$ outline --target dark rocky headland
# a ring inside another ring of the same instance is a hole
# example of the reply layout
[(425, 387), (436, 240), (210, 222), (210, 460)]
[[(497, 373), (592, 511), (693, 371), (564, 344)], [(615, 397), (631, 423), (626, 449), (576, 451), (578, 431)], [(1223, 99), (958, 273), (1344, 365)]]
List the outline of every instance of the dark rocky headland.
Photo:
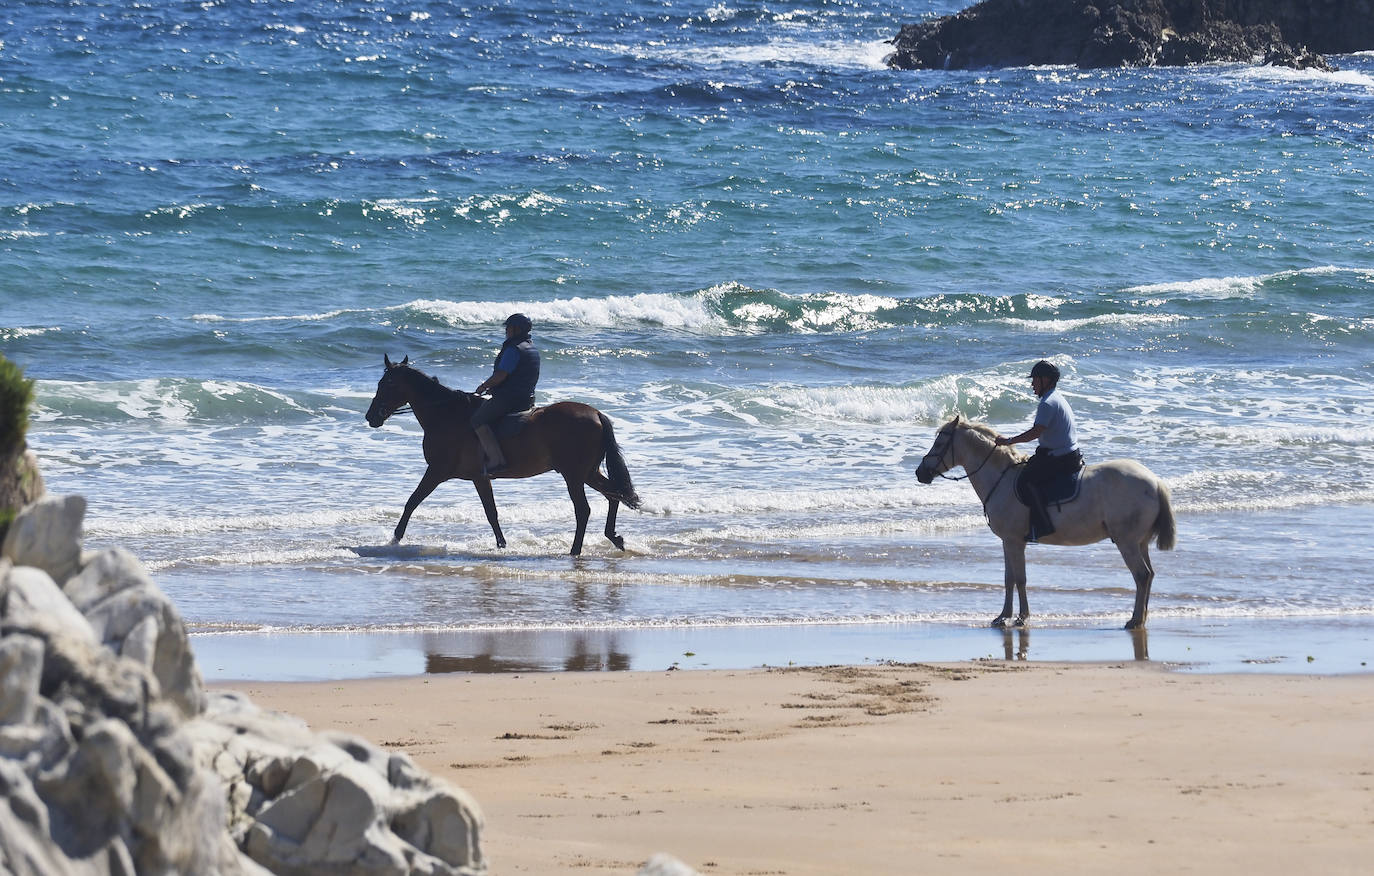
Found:
[(1374, 0), (1119, 0), (985, 0), (957, 14), (903, 26), (893, 42), (895, 50), (886, 63), (898, 69), (959, 69), (1045, 65), (1073, 65), (1084, 68), (1186, 65), (1211, 62), (1265, 63), (1301, 68), (1332, 69), (1323, 55), (1374, 49)]

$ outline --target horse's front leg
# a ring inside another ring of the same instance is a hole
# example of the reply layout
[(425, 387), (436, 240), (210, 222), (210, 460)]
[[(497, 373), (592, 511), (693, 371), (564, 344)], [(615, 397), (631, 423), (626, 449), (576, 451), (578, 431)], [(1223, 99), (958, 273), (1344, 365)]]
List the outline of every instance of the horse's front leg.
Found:
[(1030, 615), (1026, 590), (1025, 545), (1019, 539), (1003, 540), (1004, 554), (1004, 579), (1005, 597), (1001, 614), (991, 624), (995, 627), (1004, 627), (1012, 617), (1014, 593), (1019, 595), (1019, 611), (1014, 622), (1014, 626), (1023, 626)]
[(393, 543), (398, 543), (403, 537), (407, 528), (411, 515), (421, 502), (431, 494), (434, 490), (444, 479), (436, 473), (432, 465), (426, 471), (420, 482), (407, 501), (400, 519), (394, 531)]
[(506, 548), (506, 543), (499, 522), (491, 480), (487, 478), (478, 478), (473, 482), (482, 504), (485, 514), (494, 534), (498, 548)]

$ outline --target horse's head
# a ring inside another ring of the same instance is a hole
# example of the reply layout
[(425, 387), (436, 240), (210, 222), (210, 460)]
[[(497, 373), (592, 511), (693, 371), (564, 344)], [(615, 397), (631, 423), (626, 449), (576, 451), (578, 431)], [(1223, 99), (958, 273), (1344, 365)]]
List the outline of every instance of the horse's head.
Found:
[(961, 416), (957, 415), (944, 425), (937, 434), (936, 439), (916, 470), (916, 477), (921, 484), (930, 484), (936, 476), (955, 466), (951, 453), (955, 435), (962, 422)]
[(366, 419), (369, 425), (374, 428), (380, 427), (387, 419), (405, 405), (409, 400), (399, 379), (398, 370), (402, 368), (408, 368), (408, 355), (399, 363), (394, 363), (384, 354), (385, 371), (378, 383), (376, 392), (366, 415)]

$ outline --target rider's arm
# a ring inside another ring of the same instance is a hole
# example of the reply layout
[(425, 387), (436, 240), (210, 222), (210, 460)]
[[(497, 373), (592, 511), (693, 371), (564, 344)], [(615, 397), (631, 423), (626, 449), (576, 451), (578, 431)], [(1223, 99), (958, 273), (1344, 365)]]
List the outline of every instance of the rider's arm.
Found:
[(499, 370), (494, 370), (493, 374), (476, 389), (476, 394), (480, 395), (498, 386), (506, 380), (510, 372)]
[(475, 390), (476, 394), (482, 394), (502, 384), (515, 369), (519, 361), (519, 351), (511, 347), (503, 351), (491, 376)]
[(1040, 424), (1035, 424), (1024, 432), (1010, 438), (998, 437), (996, 441), (997, 446), (1004, 446), (1012, 444), (1027, 442), (1038, 439), (1045, 431), (1046, 427)]

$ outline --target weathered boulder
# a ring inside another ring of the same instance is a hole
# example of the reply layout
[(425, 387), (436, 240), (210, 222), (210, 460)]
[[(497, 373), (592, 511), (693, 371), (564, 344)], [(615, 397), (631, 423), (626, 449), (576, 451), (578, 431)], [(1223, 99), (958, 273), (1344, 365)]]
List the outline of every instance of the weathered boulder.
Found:
[(245, 874), (422, 874), (476, 876), (487, 873), (480, 846), (481, 814), (467, 795), (422, 772), (406, 757), (345, 734), (314, 734), (295, 717), (263, 712), (239, 694), (206, 694), (180, 616), (134, 557), (120, 548), (83, 556), (80, 524), (86, 504), (78, 497), (48, 497), (25, 507), (13, 521), (0, 560), (0, 870), (14, 874)]
[(468, 795), (422, 773), (404, 753), (390, 753), (362, 739), (339, 733), (312, 734), (297, 718), (262, 711), (240, 695), (219, 693), (210, 696), (207, 712), (190, 727), (200, 761), (213, 769), (227, 790), (230, 834), (253, 859), (278, 874), (434, 874), (438, 876), (472, 876), (485, 872), (480, 849), (481, 815)]
[(163, 695), (174, 703), (188, 716), (199, 714), (204, 709), (204, 694), (202, 682), (182, 619), (172, 603), (152, 581), (137, 558), (122, 549), (116, 548), (90, 556), (81, 572), (67, 580), (63, 591), (90, 624), (99, 641), (121, 656), (134, 660), (150, 670), (161, 686)]
[(160, 685), (142, 664), (118, 656), (99, 643), (90, 625), (67, 603), (67, 610), (43, 611), (57, 605), (61, 593), (46, 571), (16, 566), (0, 561), (0, 665), (6, 670), (0, 692), (0, 818), (13, 832), (0, 830), (6, 871), (18, 874), (88, 873), (256, 873), (263, 872), (237, 850), (224, 829), (226, 805), (219, 784), (196, 764), (181, 710), (160, 697)]
[(60, 585), (81, 568), (82, 550), (82, 524), (86, 508), (85, 499), (80, 496), (45, 496), (25, 507), (12, 523), (0, 549), (0, 554), (18, 566), (26, 566), (41, 569)]
[(1330, 69), (1322, 54), (1374, 49), (1374, 0), (1115, 0), (986, 0), (956, 14), (901, 27), (888, 65), (903, 69), (956, 69), (1042, 65), (1075, 65), (1081, 67), (1164, 66), (1223, 61), (1250, 62)]

